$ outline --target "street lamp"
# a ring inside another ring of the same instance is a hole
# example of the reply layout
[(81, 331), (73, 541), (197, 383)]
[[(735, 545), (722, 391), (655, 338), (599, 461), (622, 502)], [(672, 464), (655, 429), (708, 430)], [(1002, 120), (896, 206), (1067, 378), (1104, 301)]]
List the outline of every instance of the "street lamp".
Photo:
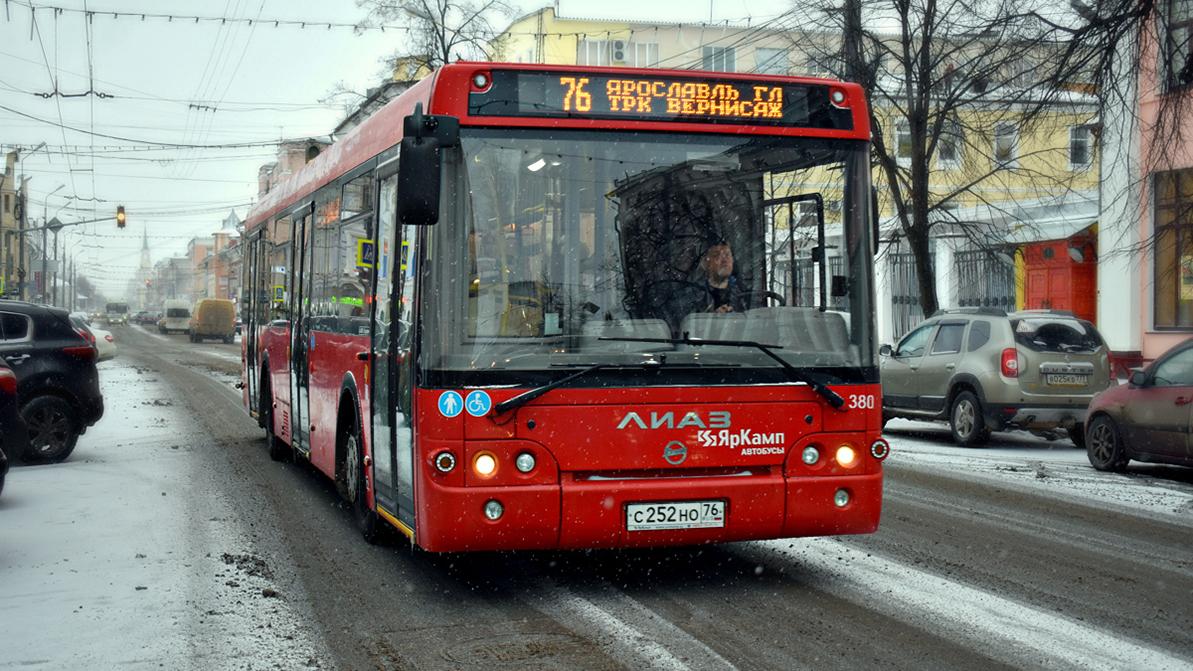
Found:
[[(48, 202), (51, 197), (67, 185), (61, 184), (47, 195), (43, 201), (42, 254), (42, 294), (41, 299), (43, 303), (48, 302), (48, 271), (47, 264), (48, 256), (46, 228), (49, 224), (48, 219)], [(57, 230), (61, 228), (61, 223), (56, 218), (52, 221), (58, 222), (58, 229), (55, 229), (55, 237), (57, 234)]]

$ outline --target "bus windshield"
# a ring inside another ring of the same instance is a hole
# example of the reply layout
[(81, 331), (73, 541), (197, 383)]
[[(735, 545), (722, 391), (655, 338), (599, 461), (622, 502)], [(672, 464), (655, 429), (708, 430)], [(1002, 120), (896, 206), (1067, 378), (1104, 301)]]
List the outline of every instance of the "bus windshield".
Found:
[(683, 376), (720, 384), (783, 381), (779, 364), (756, 348), (639, 342), (634, 339), (692, 339), (750, 341), (778, 347), (775, 352), (793, 366), (822, 373), (827, 382), (875, 382), (871, 294), (872, 274), (868, 148), (864, 142), (766, 136), (574, 131), (466, 129), (460, 147), (446, 157), (447, 177), (441, 223), (430, 229), (424, 276), (421, 364), (433, 384), (529, 384), (542, 378), (535, 371), (564, 375), (571, 368), (601, 364), (605, 381), (634, 374), (639, 385), (649, 363), (649, 380), (671, 385)]
[(114, 314), (125, 314), (128, 310), (127, 304), (123, 303), (106, 303), (106, 312)]

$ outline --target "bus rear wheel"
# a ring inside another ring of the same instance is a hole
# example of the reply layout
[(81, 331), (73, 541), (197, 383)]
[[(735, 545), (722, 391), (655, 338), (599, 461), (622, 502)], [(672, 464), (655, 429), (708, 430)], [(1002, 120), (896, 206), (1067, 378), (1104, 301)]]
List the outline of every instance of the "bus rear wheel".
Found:
[(365, 458), (360, 437), (359, 421), (354, 418), (344, 423), (341, 434), (343, 461), (340, 469), (341, 477), (340, 488), (342, 494), (350, 506), (357, 526), (366, 542), (373, 544), (377, 542), (381, 528), (377, 513), (368, 506)]

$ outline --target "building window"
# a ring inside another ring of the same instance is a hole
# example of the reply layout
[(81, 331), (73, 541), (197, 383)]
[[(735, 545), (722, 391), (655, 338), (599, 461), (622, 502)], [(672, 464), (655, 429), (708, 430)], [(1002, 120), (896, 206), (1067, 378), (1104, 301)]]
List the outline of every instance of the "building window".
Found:
[(1087, 126), (1074, 126), (1070, 130), (1069, 161), (1071, 170), (1082, 170), (1088, 168), (1092, 161), (1093, 138), (1091, 129)]
[(806, 74), (813, 77), (836, 77), (843, 72), (843, 64), (840, 59), (836, 54), (828, 53), (807, 53), (804, 69)]
[(632, 65), (636, 67), (657, 67), (659, 60), (659, 45), (656, 43), (631, 43), (633, 58)]
[(1168, 88), (1182, 87), (1193, 83), (1193, 59), (1191, 53), (1193, 46), (1193, 4), (1186, 0), (1168, 0), (1164, 9), (1166, 26), (1165, 45), (1166, 65)]
[(1153, 194), (1155, 214), (1154, 253), (1155, 262), (1154, 277), (1154, 323), (1157, 328), (1193, 328), (1193, 207), (1193, 169), (1155, 173), (1153, 177)]
[(5, 194), (3, 200), (3, 211), (6, 215), (11, 212), (11, 194)]
[(790, 65), (788, 53), (785, 49), (760, 47), (755, 49), (755, 53), (756, 63), (755, 72), (765, 74), (785, 75), (789, 73)]
[(609, 45), (609, 41), (605, 40), (595, 40), (581, 39), (578, 45), (577, 58), (577, 64), (587, 66), (605, 66), (610, 65)]
[(702, 69), (712, 71), (735, 72), (736, 68), (735, 47), (727, 47), (705, 46), (703, 48)]
[(999, 166), (1013, 167), (1017, 159), (1018, 141), (1018, 127), (1012, 123), (999, 123), (995, 126), (993, 149), (994, 162)]
[(959, 167), (961, 158), (962, 130), (960, 125), (955, 121), (946, 121), (937, 142), (937, 158), (939, 167), (943, 169), (953, 169)]
[(577, 65), (598, 66), (623, 65), (638, 67), (656, 67), (659, 59), (659, 48), (657, 43), (636, 43), (618, 39), (604, 40), (594, 40), (584, 39), (579, 42), (577, 49)]
[(899, 121), (896, 126), (896, 135), (895, 139), (896, 149), (896, 156), (898, 164), (902, 166), (906, 166), (910, 165), (912, 154), (912, 136), (908, 122), (904, 121)]

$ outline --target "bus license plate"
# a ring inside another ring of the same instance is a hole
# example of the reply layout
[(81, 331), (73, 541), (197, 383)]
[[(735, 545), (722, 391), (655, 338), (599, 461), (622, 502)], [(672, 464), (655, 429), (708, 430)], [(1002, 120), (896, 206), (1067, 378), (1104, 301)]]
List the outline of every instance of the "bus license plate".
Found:
[(718, 500), (684, 502), (627, 504), (627, 531), (689, 529), (708, 528), (721, 528), (725, 526), (725, 502)]
[(1088, 383), (1089, 375), (1063, 374), (1047, 374), (1045, 377), (1046, 384), (1052, 386), (1086, 386)]

